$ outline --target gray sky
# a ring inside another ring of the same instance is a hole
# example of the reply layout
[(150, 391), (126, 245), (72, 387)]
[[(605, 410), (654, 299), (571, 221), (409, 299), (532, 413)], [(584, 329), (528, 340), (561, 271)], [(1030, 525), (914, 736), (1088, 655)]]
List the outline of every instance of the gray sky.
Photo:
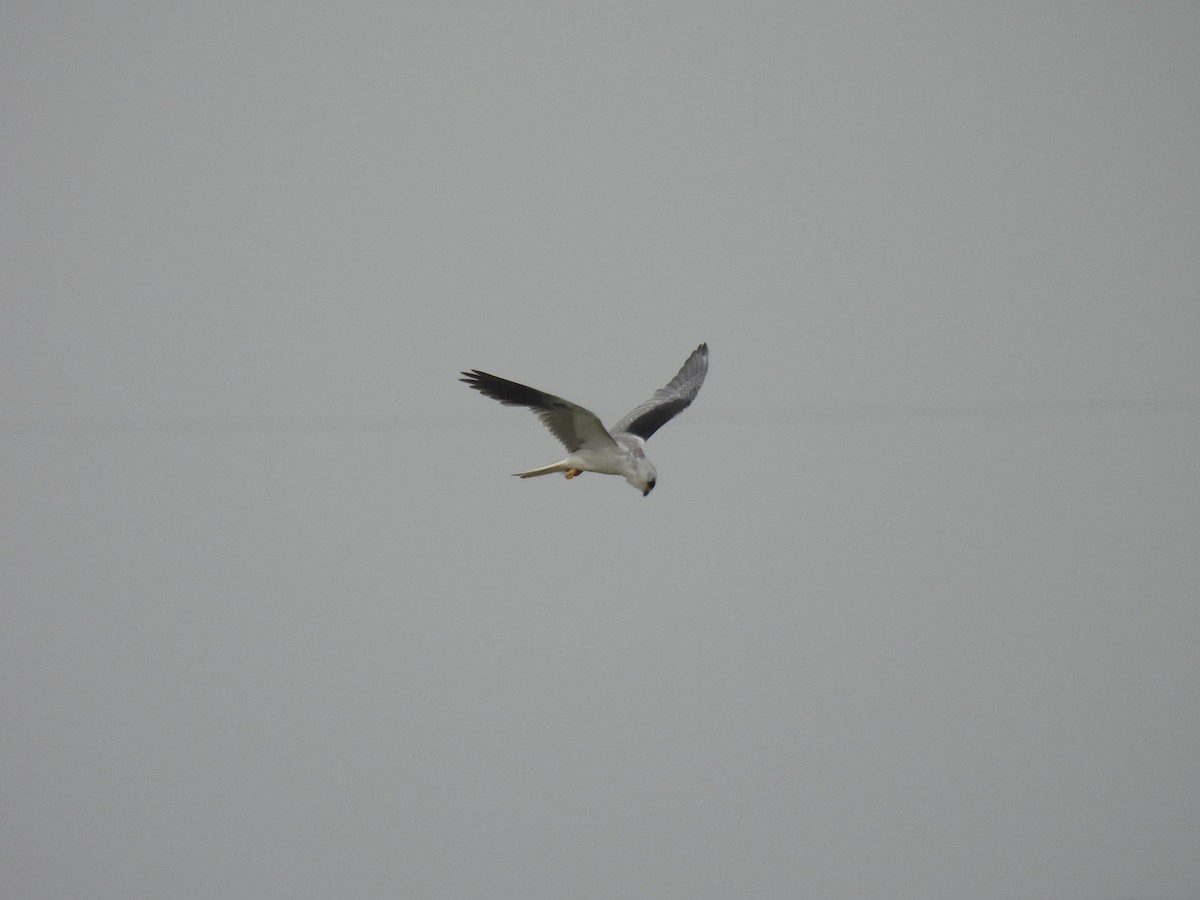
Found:
[[(167, 4), (9, 3), (0, 15), (0, 298), (0, 613), (0, 887), (15, 897), (826, 898), (1181, 898), (1200, 896), (1200, 653), (1200, 6), (1189, 4), (826, 5), (768, 4)], [(560, 448), (529, 414), (486, 401), (455, 380), (475, 366), (582, 402), (610, 423), (667, 380), (701, 339), (712, 347), (711, 375), (696, 404), (649, 443), (659, 487), (645, 500), (616, 478), (514, 480), (507, 473), (557, 460)]]

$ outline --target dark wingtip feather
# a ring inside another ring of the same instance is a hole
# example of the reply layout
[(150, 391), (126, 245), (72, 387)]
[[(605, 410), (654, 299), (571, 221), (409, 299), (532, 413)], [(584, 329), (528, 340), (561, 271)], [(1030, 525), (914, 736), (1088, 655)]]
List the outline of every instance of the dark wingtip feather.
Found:
[(541, 409), (560, 401), (554, 397), (531, 387), (489, 374), (480, 370), (460, 373), (465, 377), (459, 379), (474, 389), (488, 397), (505, 405), (525, 406), (535, 409)]

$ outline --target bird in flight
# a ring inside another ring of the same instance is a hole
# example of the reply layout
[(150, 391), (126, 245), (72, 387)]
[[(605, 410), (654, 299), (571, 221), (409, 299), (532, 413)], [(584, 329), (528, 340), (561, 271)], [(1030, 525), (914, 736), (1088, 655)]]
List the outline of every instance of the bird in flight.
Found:
[(708, 367), (708, 347), (703, 342), (689, 357), (671, 381), (621, 419), (610, 432), (593, 412), (557, 396), (477, 370), (461, 373), (461, 380), (484, 395), (505, 405), (529, 407), (566, 448), (567, 456), (553, 464), (513, 474), (525, 478), (561, 472), (570, 480), (584, 471), (622, 476), (645, 496), (656, 486), (657, 470), (644, 454), (645, 442), (660, 428), (692, 403), (705, 379)]

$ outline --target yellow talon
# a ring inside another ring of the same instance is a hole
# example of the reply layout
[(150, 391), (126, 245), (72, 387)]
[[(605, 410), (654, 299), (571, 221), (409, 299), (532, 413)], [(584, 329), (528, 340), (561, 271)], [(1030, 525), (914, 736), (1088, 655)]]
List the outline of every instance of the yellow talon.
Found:
[(581, 474), (582, 474), (582, 470), (577, 468), (569, 468), (565, 473), (566, 479), (571, 479)]

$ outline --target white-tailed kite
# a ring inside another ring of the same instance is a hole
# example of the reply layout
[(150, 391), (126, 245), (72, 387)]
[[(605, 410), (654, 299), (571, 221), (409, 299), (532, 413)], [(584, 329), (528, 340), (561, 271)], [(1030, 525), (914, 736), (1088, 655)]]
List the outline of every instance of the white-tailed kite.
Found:
[(461, 380), (485, 395), (503, 404), (530, 408), (567, 449), (567, 456), (559, 462), (514, 474), (523, 479), (562, 471), (569, 480), (585, 471), (622, 476), (645, 496), (656, 486), (656, 469), (644, 454), (645, 442), (661, 427), (689, 406), (695, 398), (706, 376), (708, 365), (708, 344), (702, 343), (691, 355), (671, 381), (619, 421), (610, 432), (595, 414), (580, 406), (542, 391), (477, 370), (462, 373)]

